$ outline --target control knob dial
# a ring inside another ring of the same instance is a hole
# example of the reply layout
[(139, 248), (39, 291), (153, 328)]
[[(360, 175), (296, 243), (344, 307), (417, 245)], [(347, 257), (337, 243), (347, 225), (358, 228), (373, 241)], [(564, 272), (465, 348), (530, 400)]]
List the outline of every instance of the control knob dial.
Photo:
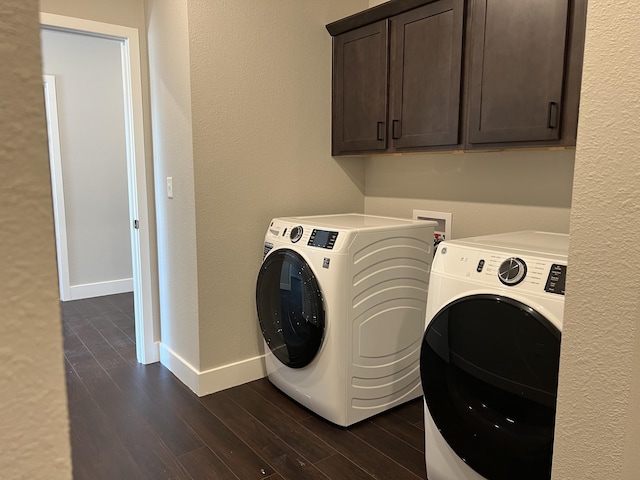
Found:
[(511, 257), (500, 264), (498, 275), (501, 282), (506, 285), (511, 286), (517, 285), (519, 283), (525, 278), (527, 271), (526, 263), (522, 259), (515, 257)]
[(296, 226), (291, 229), (290, 234), (290, 239), (292, 243), (294, 243), (298, 242), (301, 238), (303, 234), (303, 230), (302, 226)]

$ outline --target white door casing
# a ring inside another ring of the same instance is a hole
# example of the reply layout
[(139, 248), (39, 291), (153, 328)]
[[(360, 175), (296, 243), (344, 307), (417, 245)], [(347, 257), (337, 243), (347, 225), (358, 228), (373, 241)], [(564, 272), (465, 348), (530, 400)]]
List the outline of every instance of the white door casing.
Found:
[(60, 146), (56, 85), (54, 75), (44, 75), (43, 80), (47, 126), (48, 147), (49, 153), (53, 203), (54, 223), (57, 247), (57, 258), (60, 298), (64, 301), (71, 300), (69, 273), (68, 248), (67, 243), (66, 213), (64, 201)]

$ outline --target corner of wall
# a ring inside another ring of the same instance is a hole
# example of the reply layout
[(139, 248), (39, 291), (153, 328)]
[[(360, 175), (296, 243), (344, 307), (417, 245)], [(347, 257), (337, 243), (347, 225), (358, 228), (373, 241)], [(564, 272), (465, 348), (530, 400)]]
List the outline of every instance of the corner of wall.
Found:
[(183, 358), (165, 345), (160, 344), (160, 362), (167, 368), (182, 382), (198, 396), (203, 396), (265, 377), (267, 375), (263, 356), (258, 356), (203, 371), (199, 371), (191, 365)]

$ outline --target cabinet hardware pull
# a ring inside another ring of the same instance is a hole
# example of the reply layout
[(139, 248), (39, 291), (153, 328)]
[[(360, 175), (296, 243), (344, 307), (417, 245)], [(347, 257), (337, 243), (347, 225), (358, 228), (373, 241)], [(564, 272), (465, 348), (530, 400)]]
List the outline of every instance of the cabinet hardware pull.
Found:
[(558, 128), (557, 127), (557, 120), (558, 112), (557, 103), (555, 102), (549, 102), (548, 109), (548, 121), (547, 128), (552, 129)]
[(384, 126), (384, 122), (379, 121), (378, 123), (377, 121), (377, 140), (380, 141), (384, 140), (383, 131), (382, 133), (381, 127)]
[(401, 135), (397, 133), (397, 126), (399, 125), (400, 121), (398, 120), (393, 120), (392, 123), (392, 138), (395, 139), (399, 139)]

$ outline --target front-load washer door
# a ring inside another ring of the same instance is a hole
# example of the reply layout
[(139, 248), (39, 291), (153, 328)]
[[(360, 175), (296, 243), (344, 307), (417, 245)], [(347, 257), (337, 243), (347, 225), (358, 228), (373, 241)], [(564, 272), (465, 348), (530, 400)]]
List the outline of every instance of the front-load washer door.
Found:
[(309, 364), (315, 357), (321, 346), (325, 327), (325, 313), (322, 292), (310, 265), (296, 252), (290, 249), (280, 249), (271, 253), (263, 263), (257, 279), (256, 300), (258, 316), (263, 336), (268, 346), (275, 356), (285, 365), (292, 368), (301, 368)]
[(490, 480), (537, 480), (550, 478), (560, 349), (560, 332), (551, 322), (529, 306), (507, 297), (496, 295), (473, 295), (456, 300), (441, 309), (428, 324), (422, 343), (420, 364), (422, 385), (428, 412), (437, 428), (456, 455), (482, 476)]

